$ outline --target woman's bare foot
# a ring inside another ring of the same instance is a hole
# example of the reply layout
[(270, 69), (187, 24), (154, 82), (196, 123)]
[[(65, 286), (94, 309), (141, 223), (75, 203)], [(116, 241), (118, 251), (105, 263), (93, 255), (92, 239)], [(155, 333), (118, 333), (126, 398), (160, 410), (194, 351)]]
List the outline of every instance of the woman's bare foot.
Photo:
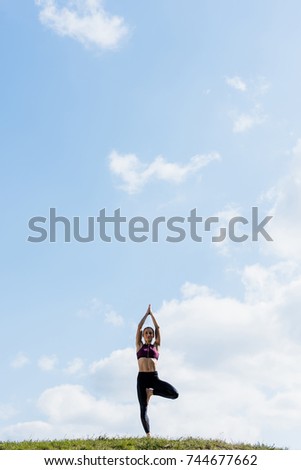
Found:
[(147, 405), (150, 399), (153, 394), (153, 389), (151, 388), (146, 388), (147, 401)]

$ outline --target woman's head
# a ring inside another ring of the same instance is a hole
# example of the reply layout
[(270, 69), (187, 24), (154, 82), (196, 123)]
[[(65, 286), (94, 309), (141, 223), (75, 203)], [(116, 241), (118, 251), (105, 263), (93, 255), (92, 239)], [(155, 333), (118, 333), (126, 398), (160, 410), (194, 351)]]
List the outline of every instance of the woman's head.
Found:
[(154, 329), (151, 327), (145, 327), (142, 332), (142, 335), (144, 339), (145, 343), (151, 343), (154, 338)]

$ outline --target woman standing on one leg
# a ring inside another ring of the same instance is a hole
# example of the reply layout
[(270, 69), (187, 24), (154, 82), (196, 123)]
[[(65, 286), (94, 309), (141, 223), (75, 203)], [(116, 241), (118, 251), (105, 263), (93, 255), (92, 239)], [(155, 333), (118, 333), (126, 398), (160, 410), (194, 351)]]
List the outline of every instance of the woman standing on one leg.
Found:
[[(150, 304), (144, 316), (141, 320), (138, 325), (136, 336), (136, 348), (139, 371), (137, 379), (137, 390), (140, 409), (141, 422), (148, 438), (150, 435), (150, 428), (149, 419), (147, 413), (148, 402), (152, 395), (157, 395), (171, 399), (175, 399), (178, 397), (178, 393), (172, 385), (159, 379), (156, 369), (157, 361), (159, 357), (160, 337), (160, 329), (151, 309), (151, 305)], [(143, 325), (149, 314), (151, 318), (155, 329), (147, 327), (142, 330)]]

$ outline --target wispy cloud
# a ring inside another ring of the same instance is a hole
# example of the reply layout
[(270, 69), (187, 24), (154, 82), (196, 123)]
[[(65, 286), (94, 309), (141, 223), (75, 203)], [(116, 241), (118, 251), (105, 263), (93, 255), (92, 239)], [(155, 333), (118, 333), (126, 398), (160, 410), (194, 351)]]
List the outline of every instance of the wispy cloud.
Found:
[(108, 323), (114, 326), (119, 326), (123, 325), (124, 321), (123, 317), (116, 312), (111, 305), (103, 303), (102, 301), (97, 298), (92, 298), (85, 308), (78, 311), (77, 316), (84, 319), (91, 319), (97, 317), (103, 317), (105, 323)]
[(114, 326), (122, 326), (124, 323), (123, 317), (115, 312), (114, 310), (110, 310), (105, 313), (105, 322), (113, 325)]
[(24, 353), (21, 352), (16, 355), (16, 356), (11, 362), (11, 367), (16, 368), (21, 368), (28, 364), (30, 362), (29, 359)]
[(66, 372), (71, 375), (78, 373), (82, 369), (84, 365), (84, 361), (80, 358), (74, 358), (72, 361), (68, 362), (68, 364), (65, 370), (65, 372)]
[(17, 414), (17, 410), (10, 404), (0, 404), (0, 419), (4, 421), (5, 420), (7, 420), (11, 418)]
[(42, 356), (38, 361), (38, 366), (41, 370), (45, 371), (49, 371), (53, 370), (57, 362), (57, 359), (55, 355), (51, 355), (53, 356)]
[(262, 76), (256, 80), (256, 86), (254, 92), (255, 95), (259, 96), (264, 95), (269, 91), (271, 87), (271, 83), (268, 81), (266, 77)]
[(226, 83), (231, 87), (237, 90), (244, 92), (247, 90), (247, 86), (245, 82), (238, 76), (233, 76), (235, 77), (230, 77), (226, 78)]
[(288, 259), (295, 262), (301, 261), (301, 247), (300, 243), (301, 233), (301, 223), (299, 215), (301, 211), (301, 139), (300, 137), (290, 151), (291, 158), (288, 162), (288, 168), (276, 184), (267, 191), (263, 196), (263, 201), (267, 201), (272, 206), (269, 211), (274, 217), (271, 221), (271, 232), (273, 235), (274, 242), (266, 247), (266, 250), (275, 254), (283, 259)]
[(261, 97), (266, 94), (270, 87), (269, 83), (265, 77), (260, 77), (250, 80), (249, 81), (248, 86), (245, 80), (238, 76), (234, 76), (225, 78), (227, 85), (236, 90), (244, 93), (244, 98), (247, 98), (254, 105), (246, 112), (239, 112), (239, 110), (229, 113), (233, 121), (233, 133), (243, 133), (252, 129), (262, 124), (266, 121), (267, 117), (263, 112), (263, 107), (260, 101)]
[(103, 9), (102, 0), (90, 0), (64, 1), (65, 6), (59, 6), (57, 0), (35, 0), (36, 5), (40, 7), (40, 11), (39, 18), (42, 24), (51, 29), (61, 36), (66, 36), (76, 40), (87, 46), (95, 46), (101, 49), (108, 49), (115, 48), (128, 33), (128, 29), (122, 17), (116, 16), (112, 16)]
[(172, 163), (167, 161), (161, 156), (156, 157), (151, 163), (147, 164), (142, 163), (138, 157), (134, 154), (121, 154), (114, 150), (109, 156), (109, 160), (110, 170), (122, 180), (121, 190), (122, 189), (130, 194), (138, 193), (149, 180), (154, 179), (175, 183), (182, 183), (188, 176), (196, 173), (211, 162), (220, 159), (220, 155), (216, 152), (205, 155), (195, 155), (184, 165), (177, 163)]
[(89, 302), (86, 307), (81, 309), (77, 312), (77, 316), (81, 318), (84, 318), (89, 319), (95, 316), (97, 316), (101, 314), (103, 306), (102, 302), (100, 300), (96, 298), (92, 298)]
[(236, 133), (243, 133), (255, 127), (264, 123), (266, 119), (266, 117), (262, 112), (259, 106), (256, 106), (254, 110), (249, 113), (243, 113), (239, 115), (238, 116), (235, 120), (233, 124), (233, 132)]
[[(235, 217), (240, 216), (242, 212), (240, 207), (236, 205), (227, 204), (223, 210), (217, 212), (214, 216), (218, 217), (219, 222), (216, 228), (213, 228), (214, 236), (221, 237), (222, 233), (221, 232), (221, 227), (229, 227), (229, 221)], [(229, 236), (226, 236), (224, 240), (222, 240), (217, 243), (213, 243), (214, 248), (218, 251), (218, 253), (224, 256), (230, 256), (231, 252), (231, 242)], [(237, 236), (242, 236), (245, 232), (245, 225), (243, 230), (239, 225), (235, 229), (236, 233), (234, 234)]]

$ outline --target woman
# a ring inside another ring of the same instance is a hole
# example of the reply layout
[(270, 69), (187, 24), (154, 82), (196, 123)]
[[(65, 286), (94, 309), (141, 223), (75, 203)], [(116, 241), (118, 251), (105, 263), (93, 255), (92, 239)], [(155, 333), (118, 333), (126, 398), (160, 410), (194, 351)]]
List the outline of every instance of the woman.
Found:
[[(166, 398), (175, 399), (178, 397), (178, 393), (172, 385), (159, 379), (156, 369), (157, 361), (159, 357), (160, 337), (160, 328), (154, 316), (150, 304), (145, 314), (138, 325), (136, 336), (136, 348), (139, 371), (137, 379), (137, 390), (140, 407), (140, 413), (142, 424), (147, 436), (150, 437), (150, 428), (149, 419), (147, 413), (147, 409), (148, 403), (152, 395), (158, 395)], [(155, 327), (155, 331), (152, 327), (147, 327), (142, 330), (143, 325), (149, 314)], [(144, 339), (144, 343), (142, 342), (142, 338)]]

